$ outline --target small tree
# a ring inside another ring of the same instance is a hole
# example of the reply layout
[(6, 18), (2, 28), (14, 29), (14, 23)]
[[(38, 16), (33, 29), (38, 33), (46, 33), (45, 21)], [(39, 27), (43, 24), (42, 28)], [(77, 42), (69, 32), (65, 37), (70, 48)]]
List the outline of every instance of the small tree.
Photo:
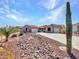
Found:
[(70, 4), (67, 0), (66, 9), (66, 33), (67, 45), (67, 52), (70, 56), (71, 53), (72, 45), (72, 24), (71, 15)]
[(6, 42), (8, 41), (8, 38), (10, 34), (18, 31), (17, 29), (16, 31), (16, 28), (9, 26), (5, 27), (4, 27), (0, 29), (0, 33), (6, 37), (5, 43)]

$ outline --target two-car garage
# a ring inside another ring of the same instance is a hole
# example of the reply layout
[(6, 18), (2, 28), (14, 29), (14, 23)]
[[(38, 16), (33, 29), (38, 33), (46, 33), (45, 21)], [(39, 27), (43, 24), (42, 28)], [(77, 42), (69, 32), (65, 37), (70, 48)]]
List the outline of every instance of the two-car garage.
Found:
[(59, 27), (55, 27), (54, 30), (55, 33), (59, 33), (60, 32), (60, 28)]
[(34, 32), (38, 32), (38, 29), (37, 28), (33, 28), (32, 30), (31, 28), (31, 32), (36, 33)]

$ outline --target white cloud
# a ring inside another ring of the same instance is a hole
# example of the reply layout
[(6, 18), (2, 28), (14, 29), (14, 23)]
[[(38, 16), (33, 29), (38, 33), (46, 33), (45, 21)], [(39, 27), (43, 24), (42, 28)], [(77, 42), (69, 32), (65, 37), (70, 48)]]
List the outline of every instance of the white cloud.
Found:
[(39, 3), (39, 5), (41, 5), (49, 10), (54, 8), (56, 6), (57, 2), (57, 0), (41, 0)]
[(59, 8), (55, 10), (50, 12), (50, 16), (49, 19), (51, 19), (51, 18), (55, 20), (62, 15), (63, 12), (62, 12), (64, 9), (64, 7), (63, 6), (59, 7)]
[(22, 16), (19, 20), (19, 21), (23, 22), (27, 22), (31, 19), (27, 18), (22, 18)]
[(5, 14), (10, 13), (10, 9), (9, 5), (3, 5), (4, 10)]
[(79, 0), (74, 0), (73, 2), (71, 1), (73, 0), (69, 1), (73, 3), (71, 3), (71, 7), (74, 7), (78, 5), (79, 4)]
[[(10, 20), (14, 20), (18, 22), (28, 22), (30, 19), (26, 17), (23, 18), (23, 17), (22, 13), (19, 12), (14, 9), (12, 9), (10, 8), (8, 3), (11, 2), (9, 0), (5, 0), (6, 4), (7, 3), (6, 5), (3, 0), (1, 3), (2, 7), (0, 7), (0, 11), (2, 11), (0, 13), (5, 15), (3, 16), (4, 15), (0, 15), (1, 20), (2, 19), (6, 19), (4, 18), (8, 19), (7, 18)], [(15, 0), (12, 0), (12, 3), (15, 3)]]
[(20, 17), (15, 14), (14, 14), (10, 13), (12, 14), (7, 14), (6, 17), (11, 20), (14, 20), (20, 22), (27, 22), (31, 19), (28, 18)]
[(51, 15), (47, 16), (46, 17), (41, 19), (40, 22), (46, 22), (47, 21), (51, 23), (54, 22), (63, 15), (63, 11), (64, 9), (63, 8), (65, 7), (62, 6), (60, 7), (55, 10), (49, 12), (50, 14)]
[(13, 13), (19, 16), (22, 16), (22, 14), (14, 9), (11, 9), (12, 13)]
[[(1, 1), (0, 2), (0, 8), (3, 8), (3, 12), (5, 12), (5, 14), (12, 12), (9, 10), (11, 10), (10, 5), (11, 4), (15, 4), (17, 2), (14, 0), (3, 0)], [(9, 5), (9, 3), (10, 3), (10, 4)]]
[(41, 21), (39, 22), (44, 22), (48, 19), (45, 18), (43, 18), (39, 20)]
[(5, 12), (3, 10), (5, 9), (1, 8), (0, 7), (0, 12), (1, 14), (5, 14)]
[(5, 16), (7, 17), (14, 20), (18, 20), (17, 16), (14, 14), (9, 14)]
[[(6, 14), (6, 13), (9, 13), (9, 9), (10, 9), (8, 4), (5, 3), (6, 2), (5, 0), (0, 2), (0, 9), (2, 13), (4, 14), (4, 13)], [(4, 2), (5, 1), (5, 2)], [(2, 10), (1, 9), (2, 9)]]

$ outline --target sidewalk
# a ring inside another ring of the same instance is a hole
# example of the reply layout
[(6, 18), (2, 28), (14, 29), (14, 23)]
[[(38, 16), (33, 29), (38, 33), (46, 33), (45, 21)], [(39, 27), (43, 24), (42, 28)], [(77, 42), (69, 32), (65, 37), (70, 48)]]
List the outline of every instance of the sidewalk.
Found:
[[(66, 35), (62, 34), (54, 33), (36, 33), (46, 37), (53, 39), (60, 42), (64, 44), (66, 44)], [(79, 37), (75, 36), (73, 36), (72, 39), (72, 47), (78, 49), (79, 51)]]

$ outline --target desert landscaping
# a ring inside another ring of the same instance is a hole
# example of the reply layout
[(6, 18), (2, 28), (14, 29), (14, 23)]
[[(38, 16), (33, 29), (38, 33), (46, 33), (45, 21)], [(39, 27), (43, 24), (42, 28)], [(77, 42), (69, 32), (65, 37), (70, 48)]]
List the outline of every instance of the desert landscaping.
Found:
[[(21, 36), (12, 38), (9, 38), (9, 40), (7, 43), (3, 43), (4, 45), (2, 52), (0, 49), (0, 59), (7, 59), (7, 58), (10, 59), (8, 58), (17, 59), (63, 59), (67, 57), (68, 57), (67, 53), (64, 48), (64, 50), (60, 49), (60, 47), (64, 46), (65, 48), (65, 45), (57, 41), (49, 39), (49, 38), (43, 36), (33, 33), (26, 33)], [(79, 50), (78, 50), (74, 48), (72, 50), (73, 55), (74, 53), (75, 58), (79, 59), (77, 58), (79, 58)], [(10, 52), (9, 57), (7, 54), (9, 53), (7, 52)], [(7, 55), (8, 56), (7, 57), (5, 56)], [(5, 54), (3, 53), (6, 53), (6, 55)]]

